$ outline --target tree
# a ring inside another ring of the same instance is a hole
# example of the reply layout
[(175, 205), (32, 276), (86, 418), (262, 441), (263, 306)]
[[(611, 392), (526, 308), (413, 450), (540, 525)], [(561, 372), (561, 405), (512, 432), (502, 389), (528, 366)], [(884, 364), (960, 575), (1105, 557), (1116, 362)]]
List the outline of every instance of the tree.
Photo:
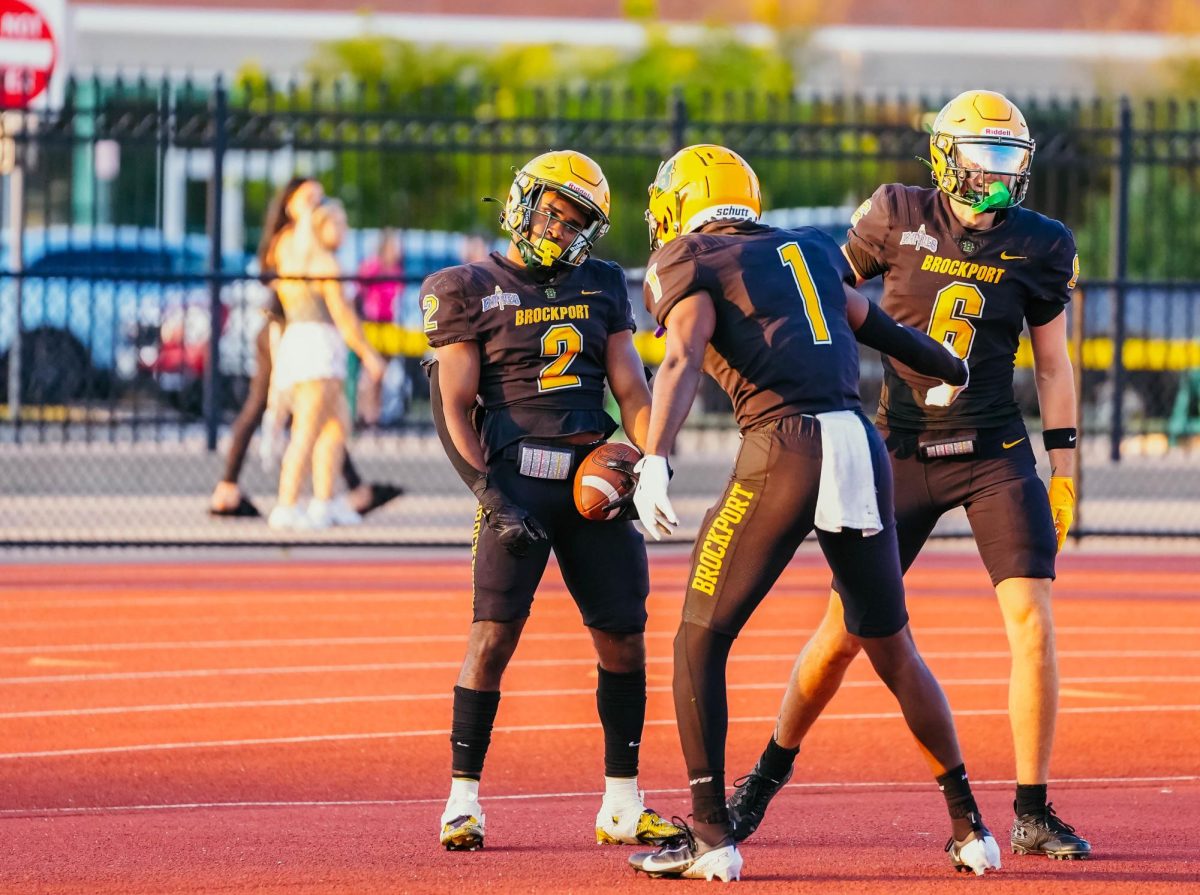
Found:
[[(420, 229), (495, 230), (494, 212), (475, 201), (482, 195), (505, 195), (512, 171), (539, 150), (568, 145), (594, 156), (608, 172), (613, 195), (613, 226), (603, 254), (634, 265), (645, 260), (645, 232), (641, 219), (646, 187), (662, 157), (684, 142), (717, 141), (737, 122), (765, 120), (782, 110), (797, 79), (795, 41), (789, 38), (764, 46), (748, 46), (728, 28), (708, 26), (696, 43), (679, 43), (666, 28), (647, 23), (645, 45), (632, 53), (565, 45), (508, 46), (486, 53), (366, 36), (324, 44), (309, 68), (315, 86), (272, 108), (295, 119), (289, 137), (317, 143), (344, 143), (321, 176), (330, 190), (346, 200), (356, 226), (396, 225)], [(236, 103), (253, 112), (272, 106), (269, 83), (259, 72), (247, 68), (238, 79)], [(768, 152), (787, 148), (775, 135), (764, 133), (759, 145)], [(799, 192), (828, 193), (828, 181), (813, 181)], [(686, 120), (693, 123), (682, 129), (671, 125)]]

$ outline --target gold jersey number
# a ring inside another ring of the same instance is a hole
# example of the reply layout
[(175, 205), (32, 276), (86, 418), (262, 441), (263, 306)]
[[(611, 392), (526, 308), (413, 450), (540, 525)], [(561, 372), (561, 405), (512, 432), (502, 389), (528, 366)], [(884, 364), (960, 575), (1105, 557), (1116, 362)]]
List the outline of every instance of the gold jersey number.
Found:
[(423, 311), (423, 322), (424, 332), (428, 333), (436, 331), (438, 327), (438, 322), (434, 319), (439, 306), (439, 300), (435, 294), (430, 293), (424, 296), (421, 300), (421, 307)]
[(573, 388), (580, 386), (581, 382), (579, 375), (567, 374), (567, 370), (582, 349), (582, 335), (573, 324), (559, 324), (548, 328), (541, 338), (541, 356), (553, 359), (541, 369), (538, 379), (538, 389), (540, 393)]
[(814, 344), (831, 344), (831, 339), (828, 327), (821, 307), (819, 294), (804, 256), (796, 242), (790, 242), (780, 246), (777, 250), (782, 263), (790, 270), (798, 290), (802, 298), (803, 308), (813, 336)]
[(972, 283), (956, 282), (943, 288), (937, 292), (927, 334), (938, 342), (949, 343), (956, 354), (964, 360), (968, 360), (976, 335), (976, 326), (972, 321), (982, 318), (985, 299), (978, 287)]

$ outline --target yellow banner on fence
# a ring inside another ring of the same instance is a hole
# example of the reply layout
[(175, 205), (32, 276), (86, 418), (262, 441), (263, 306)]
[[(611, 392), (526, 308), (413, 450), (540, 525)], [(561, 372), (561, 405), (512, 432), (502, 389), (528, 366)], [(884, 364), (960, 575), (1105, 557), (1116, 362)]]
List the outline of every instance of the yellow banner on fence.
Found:
[[(1130, 338), (1125, 341), (1122, 356), (1124, 367), (1129, 370), (1148, 371), (1176, 371), (1200, 368), (1200, 340)], [(1114, 341), (1107, 337), (1098, 337), (1084, 340), (1082, 348), (1084, 367), (1088, 370), (1106, 370), (1112, 368), (1115, 356)], [(1028, 338), (1022, 336), (1017, 356), (1017, 367), (1032, 368), (1032, 351)], [(1069, 345), (1072, 362), (1077, 363), (1075, 344)]]
[[(1125, 369), (1144, 371), (1176, 371), (1200, 368), (1200, 340), (1130, 338), (1125, 341), (1123, 356)], [(425, 333), (394, 324), (365, 322), (363, 326), (368, 341), (384, 355), (418, 357), (425, 354), (428, 348)], [(1106, 370), (1112, 367), (1114, 356), (1113, 339), (1105, 337), (1086, 339), (1083, 344), (1084, 367), (1089, 370)], [(635, 333), (634, 342), (643, 362), (653, 367), (661, 363), (665, 352), (665, 339), (655, 337), (651, 331)], [(1032, 351), (1028, 338), (1022, 336), (1016, 359), (1017, 367), (1032, 368)], [(1074, 343), (1069, 347), (1072, 361), (1077, 362)]]

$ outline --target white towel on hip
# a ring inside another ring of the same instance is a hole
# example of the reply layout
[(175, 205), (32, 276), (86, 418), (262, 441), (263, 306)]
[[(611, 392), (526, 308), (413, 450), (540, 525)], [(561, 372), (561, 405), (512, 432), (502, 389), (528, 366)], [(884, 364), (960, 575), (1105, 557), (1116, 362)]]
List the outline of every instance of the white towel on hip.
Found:
[(874, 478), (874, 470), (866, 429), (855, 411), (834, 411), (816, 414), (821, 428), (822, 462), (815, 518), (815, 526), (823, 531), (840, 532), (843, 528), (860, 529), (865, 537), (879, 533), (882, 529)]

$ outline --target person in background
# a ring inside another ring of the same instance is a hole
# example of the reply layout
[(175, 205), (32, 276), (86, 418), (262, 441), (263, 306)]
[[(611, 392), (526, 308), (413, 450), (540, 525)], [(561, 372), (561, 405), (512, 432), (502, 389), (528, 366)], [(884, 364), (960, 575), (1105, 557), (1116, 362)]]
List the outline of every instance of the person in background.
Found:
[[(285, 324), (283, 308), (272, 286), (269, 300), (263, 311), (267, 319), (257, 335), (255, 344), (256, 366), (243, 407), (230, 429), (230, 443), (223, 477), (216, 485), (210, 499), (209, 514), (215, 517), (259, 517), (259, 510), (241, 491), (238, 483), (251, 437), (261, 424), (267, 407), (273, 364), (271, 349), (272, 334), (278, 339)], [(323, 199), (324, 191), (319, 181), (299, 176), (291, 178), (273, 197), (268, 207), (257, 255), (260, 277), (269, 284), (275, 276), (266, 263), (267, 254), (278, 233), (293, 222), (292, 210), (314, 205)], [(349, 454), (344, 452), (342, 474), (348, 490), (347, 498), (352, 508), (362, 515), (381, 507), (403, 493), (403, 488), (390, 483), (369, 483), (363, 481)]]
[[(335, 256), (348, 228), (342, 203), (325, 200), (313, 209), (302, 203), (294, 211), (292, 224), (279, 232), (268, 254), (277, 275), (277, 289), (288, 323), (279, 341), (271, 388), (284, 396), (292, 415), (292, 436), (281, 465), (278, 503), (267, 521), (272, 528), (298, 530), (359, 523), (361, 518), (344, 497), (333, 497), (335, 472), (341, 464), (348, 427), (348, 412), (344, 391), (347, 345), (359, 356), (369, 377), (377, 383), (383, 376), (385, 362), (365, 339), (358, 317), (342, 293), (339, 265)], [(302, 478), (311, 464), (313, 499), (306, 514), (297, 505)]]
[(386, 228), (381, 233), (379, 246), (377, 252), (363, 261), (358, 270), (361, 314), (364, 322), (393, 322), (395, 318), (395, 303), (405, 274), (402, 245), (393, 230)]
[(470, 264), (484, 261), (490, 255), (492, 240), (480, 233), (471, 233), (464, 241), (461, 253), (463, 264)]
[[(398, 323), (400, 309), (397, 304), (401, 297), (405, 273), (402, 243), (391, 228), (381, 230), (379, 245), (375, 253), (363, 261), (358, 270), (359, 310), (364, 323)], [(379, 389), (369, 385), (365, 388), (358, 388), (358, 367), (353, 357), (347, 392), (355, 418), (371, 425), (378, 424), (382, 411)], [(404, 357), (389, 358), (388, 365), (404, 365)]]

